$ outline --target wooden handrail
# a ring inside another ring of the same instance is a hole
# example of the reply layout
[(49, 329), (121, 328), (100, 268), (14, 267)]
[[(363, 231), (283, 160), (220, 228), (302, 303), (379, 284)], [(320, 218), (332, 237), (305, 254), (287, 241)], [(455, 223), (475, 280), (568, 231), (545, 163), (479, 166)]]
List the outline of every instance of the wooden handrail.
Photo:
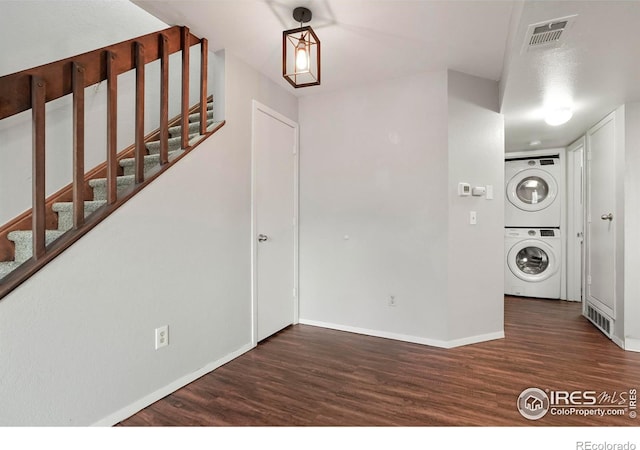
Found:
[[(84, 87), (93, 85), (107, 79), (107, 60), (104, 54), (108, 52), (116, 56), (112, 61), (114, 75), (119, 75), (135, 68), (135, 55), (131, 50), (135, 42), (145, 46), (144, 64), (160, 59), (159, 35), (164, 34), (168, 39), (168, 53), (173, 54), (182, 50), (183, 27), (175, 26), (170, 28), (82, 54), (47, 64), (0, 77), (0, 120), (30, 109), (31, 105), (31, 77), (35, 76), (47, 83), (46, 96), (46, 103), (72, 93), (72, 74), (73, 62), (85, 67)], [(187, 31), (187, 36), (188, 47), (199, 44), (201, 39), (191, 34)]]
[[(12, 221), (13, 224), (23, 223), (31, 215), (33, 253), (32, 258), (23, 263), (0, 281), (0, 299), (60, 253), (199, 144), (224, 125), (224, 121), (214, 128), (207, 128), (207, 57), (208, 47), (206, 39), (200, 39), (192, 35), (187, 27), (176, 26), (76, 56), (9, 75), (0, 78), (0, 120), (31, 109), (32, 113), (32, 208)], [(73, 182), (49, 199), (45, 199), (45, 131), (46, 103), (73, 93)], [(107, 79), (107, 155), (101, 169), (95, 168), (86, 173), (84, 165), (85, 115), (85, 88)], [(136, 73), (135, 96), (135, 142), (128, 150), (117, 155), (117, 118), (118, 76), (133, 69)], [(160, 129), (145, 138), (144, 133), (145, 101), (145, 65), (160, 58)], [(52, 203), (68, 195), (72, 201), (72, 229), (47, 246), (47, 228), (52, 221), (47, 214)], [(181, 115), (170, 122), (168, 118), (169, 74), (169, 54), (182, 51), (182, 84)], [(104, 170), (106, 177), (106, 205), (87, 219), (83, 215), (89, 189), (87, 182), (98, 170)], [(201, 62), (199, 104), (189, 109), (189, 56), (191, 45), (201, 44)], [(125, 153), (134, 155), (134, 173), (135, 185), (118, 195), (117, 176), (121, 170), (118, 161)], [(151, 136), (160, 138), (160, 167), (145, 174), (144, 166), (146, 151), (145, 141)], [(185, 151), (168, 161), (168, 127), (179, 120), (181, 128), (181, 148)], [(199, 111), (201, 122), (199, 130), (202, 138), (189, 144), (189, 113)], [(11, 228), (3, 226), (0, 231), (4, 238)]]

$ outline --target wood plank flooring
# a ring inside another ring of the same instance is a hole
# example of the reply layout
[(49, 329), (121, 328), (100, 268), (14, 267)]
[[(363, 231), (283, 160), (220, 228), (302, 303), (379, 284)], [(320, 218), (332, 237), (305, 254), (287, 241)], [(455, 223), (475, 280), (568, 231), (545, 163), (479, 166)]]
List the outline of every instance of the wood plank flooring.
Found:
[(120, 424), (126, 426), (530, 426), (638, 426), (640, 419), (614, 416), (596, 417), (547, 415), (538, 421), (526, 420), (516, 409), (517, 398), (525, 388), (534, 387), (553, 390), (585, 390), (619, 392), (640, 388), (640, 354), (623, 351), (593, 327), (580, 313), (581, 304), (569, 302), (505, 297), (505, 339), (482, 343), (448, 350), (302, 325), (292, 326), (264, 341), (258, 347), (146, 408)]

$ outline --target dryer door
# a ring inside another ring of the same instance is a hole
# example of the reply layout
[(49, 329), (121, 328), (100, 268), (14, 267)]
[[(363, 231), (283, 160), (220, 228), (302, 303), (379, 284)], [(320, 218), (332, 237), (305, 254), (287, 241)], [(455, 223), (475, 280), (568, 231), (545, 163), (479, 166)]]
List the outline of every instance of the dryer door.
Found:
[(524, 281), (531, 282), (539, 282), (547, 279), (556, 273), (559, 267), (557, 258), (551, 246), (543, 241), (534, 239), (529, 239), (516, 243), (510, 250), (507, 257), (508, 267), (515, 276)]
[(506, 192), (507, 197), (512, 204), (518, 208), (525, 211), (539, 211), (544, 209), (551, 205), (555, 200), (558, 194), (558, 186), (556, 181), (552, 175), (546, 171), (539, 169), (525, 169), (514, 175), (508, 182)]

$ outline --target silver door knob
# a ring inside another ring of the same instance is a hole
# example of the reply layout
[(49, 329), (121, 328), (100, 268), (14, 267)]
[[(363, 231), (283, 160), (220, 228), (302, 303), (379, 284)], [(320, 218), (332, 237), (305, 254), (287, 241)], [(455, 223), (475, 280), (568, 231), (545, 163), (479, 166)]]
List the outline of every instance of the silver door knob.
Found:
[(602, 220), (607, 220), (612, 221), (613, 217), (613, 214), (611, 213), (607, 214), (603, 214), (601, 217)]
[(263, 234), (259, 234), (258, 237), (258, 241), (260, 242), (264, 242), (268, 240), (268, 236), (267, 236)]

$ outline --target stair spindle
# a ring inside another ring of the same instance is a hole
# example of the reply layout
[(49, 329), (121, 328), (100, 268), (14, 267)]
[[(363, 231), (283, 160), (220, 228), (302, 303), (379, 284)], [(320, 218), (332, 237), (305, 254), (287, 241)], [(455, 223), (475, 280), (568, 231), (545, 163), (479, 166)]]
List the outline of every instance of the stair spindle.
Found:
[(117, 153), (117, 74), (115, 66), (116, 62), (116, 54), (107, 50), (106, 55), (107, 81), (107, 189), (107, 202), (110, 206), (115, 203), (117, 199), (117, 189), (116, 180), (118, 168)]
[(169, 137), (168, 128), (168, 114), (169, 108), (168, 104), (169, 98), (169, 44), (168, 37), (161, 33), (160, 38), (161, 68), (160, 107), (160, 155), (159, 159), (160, 165), (168, 164), (168, 141)]
[(144, 47), (141, 43), (135, 42), (136, 62), (136, 102), (135, 125), (135, 183), (138, 184), (144, 182), (144, 156), (145, 152), (144, 133), (144, 97), (145, 75), (145, 56)]
[(84, 147), (85, 121), (84, 81), (85, 69), (84, 67), (74, 62), (72, 66), (73, 113), (73, 192), (72, 196), (73, 200), (73, 226), (77, 229), (81, 227), (84, 222)]
[(189, 100), (189, 71), (190, 37), (189, 28), (185, 26), (186, 27), (182, 27), (181, 39), (182, 51), (182, 97), (181, 112), (182, 116), (181, 121), (181, 147), (184, 149), (188, 147), (189, 135), (189, 122), (188, 118)]
[(32, 220), (33, 258), (37, 260), (43, 257), (45, 253), (45, 219), (46, 215), (45, 202), (45, 117), (46, 83), (42, 78), (35, 76), (31, 76), (32, 124), (32, 205), (33, 209)]
[(200, 85), (200, 135), (206, 134), (207, 126), (207, 88), (208, 66), (208, 42), (206, 38), (202, 38), (201, 41), (201, 62)]

